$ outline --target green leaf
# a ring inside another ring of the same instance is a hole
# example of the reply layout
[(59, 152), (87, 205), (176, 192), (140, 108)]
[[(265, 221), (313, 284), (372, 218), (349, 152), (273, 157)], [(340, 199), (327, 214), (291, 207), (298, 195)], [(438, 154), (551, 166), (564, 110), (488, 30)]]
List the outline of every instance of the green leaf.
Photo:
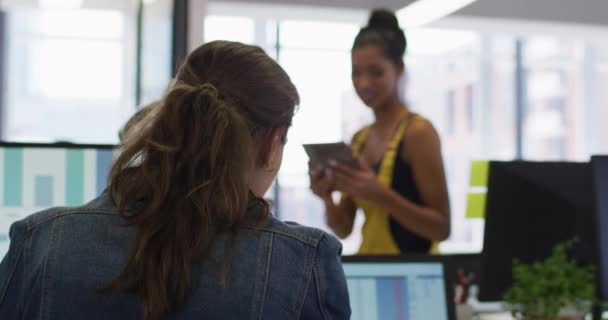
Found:
[(574, 307), (577, 311), (583, 314), (588, 313), (595, 300), (595, 268), (587, 266), (578, 266), (575, 260), (568, 257), (567, 252), (572, 245), (571, 241), (554, 246), (552, 255), (543, 261), (537, 261), (529, 265), (523, 264), (517, 260), (513, 260), (513, 273), (514, 281), (513, 285), (505, 294), (503, 298), (514, 317), (520, 318), (533, 317), (557, 317), (561, 309), (568, 306)]

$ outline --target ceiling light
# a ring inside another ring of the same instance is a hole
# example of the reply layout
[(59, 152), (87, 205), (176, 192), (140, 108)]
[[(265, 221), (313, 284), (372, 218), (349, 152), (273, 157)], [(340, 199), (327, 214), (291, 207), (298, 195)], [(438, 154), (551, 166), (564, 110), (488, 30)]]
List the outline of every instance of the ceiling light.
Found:
[(477, 0), (418, 0), (399, 10), (398, 10), (396, 14), (402, 27), (417, 27), (425, 25), (449, 15), (467, 6), (476, 1)]

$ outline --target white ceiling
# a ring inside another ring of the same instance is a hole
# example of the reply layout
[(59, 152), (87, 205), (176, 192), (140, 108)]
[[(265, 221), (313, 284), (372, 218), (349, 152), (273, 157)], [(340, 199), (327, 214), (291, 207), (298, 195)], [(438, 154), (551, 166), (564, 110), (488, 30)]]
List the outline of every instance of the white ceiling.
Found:
[[(137, 4), (137, 0), (82, 0), (82, 7), (89, 9), (108, 9), (124, 11), (131, 11), (135, 8)], [(1, 0), (0, 2), (3, 8), (35, 8), (39, 7), (39, 0)]]
[(413, 2), (415, 0), (324, 0), (260, 0), (210, 0), (210, 2), (232, 2), (255, 3), (280, 4), (283, 5), (303, 5), (320, 7), (318, 6), (341, 8), (361, 8), (365, 9), (378, 8), (383, 8), (396, 9), (401, 8), (409, 3)]
[[(455, 16), (525, 20), (539, 22), (561, 22), (604, 26), (608, 26), (608, 0), (477, 0), (476, 2), (456, 13)], [(320, 6), (339, 8), (362, 9), (382, 8), (399, 9), (415, 0), (286, 0), (207, 0), (211, 2), (221, 3), (230, 2), (236, 2), (253, 4), (257, 3), (291, 5)], [(83, 0), (85, 8), (109, 8), (123, 10), (133, 10), (137, 0)], [(6, 7), (17, 6), (22, 7), (37, 6), (39, 0), (2, 0), (2, 5)]]
[(456, 13), (457, 15), (490, 18), (513, 19), (546, 22), (556, 22), (608, 26), (608, 0), (478, 0), (469, 6)]
[[(469, 16), (483, 18), (494, 18), (524, 20), (539, 22), (560, 22), (608, 26), (608, 0), (478, 0), (471, 5), (457, 12), (455, 16)], [(344, 8), (359, 8), (366, 9), (379, 8), (400, 9), (414, 0), (291, 0), (236, 0), (238, 2), (276, 4), (288, 4), (314, 6), (322, 6)], [(210, 0), (210, 2), (234, 2), (235, 0)]]

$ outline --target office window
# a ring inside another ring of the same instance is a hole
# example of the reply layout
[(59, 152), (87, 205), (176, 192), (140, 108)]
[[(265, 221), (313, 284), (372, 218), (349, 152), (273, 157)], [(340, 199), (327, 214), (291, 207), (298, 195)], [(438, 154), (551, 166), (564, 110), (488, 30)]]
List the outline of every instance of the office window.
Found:
[(143, 1), (141, 43), (142, 43), (141, 56), (141, 91), (140, 104), (145, 105), (160, 99), (165, 93), (172, 78), (172, 59), (173, 5), (173, 0), (157, 0), (153, 1)]
[(250, 44), (255, 44), (255, 30), (254, 21), (252, 18), (239, 16), (214, 16), (213, 15), (205, 17), (204, 28), (204, 38), (206, 42), (217, 40), (224, 40), (235, 41)]
[(278, 46), (277, 41), (279, 33), (277, 20), (271, 19), (264, 19), (252, 17), (238, 16), (208, 15), (205, 19), (204, 34), (205, 42), (217, 40), (223, 40), (234, 41), (261, 47), (273, 59), (277, 59)]
[(456, 128), (456, 123), (455, 114), (456, 116), (455, 107), (456, 104), (455, 99), (455, 94), (454, 90), (449, 90), (447, 91), (446, 100), (447, 98), (446, 105), (446, 110), (445, 114), (446, 122), (446, 132), (449, 134), (455, 134), (456, 131), (455, 126)]
[(532, 160), (573, 160), (585, 158), (584, 152), (579, 152), (578, 148), (583, 148), (582, 139), (577, 136), (582, 123), (578, 118), (584, 116), (584, 106), (582, 96), (584, 71), (582, 62), (584, 46), (583, 41), (569, 40), (562, 40), (556, 37), (546, 36), (542, 37), (530, 37), (524, 41), (524, 63), (526, 78), (525, 112), (523, 121), (524, 127), (524, 158)]
[(14, 141), (65, 141), (99, 143), (113, 143), (117, 141), (117, 131), (132, 111), (134, 106), (135, 8), (126, 1), (109, 9), (43, 8), (7, 7), (6, 12), (5, 69), (4, 79), (5, 85), (3, 104), (4, 116), (3, 139)]
[(347, 23), (314, 21), (292, 20), (281, 21), (280, 28), (280, 36), (279, 40), (281, 45), (287, 48), (308, 50), (317, 49), (335, 50), (343, 52), (350, 52), (354, 39), (359, 29), (358, 25)]
[[(279, 22), (279, 38), (280, 42), (279, 62), (287, 71), (300, 92), (302, 102), (289, 134), (289, 143), (286, 147), (283, 165), (278, 178), (280, 203), (279, 211), (282, 219), (295, 221), (329, 230), (325, 223), (323, 203), (309, 191), (308, 159), (301, 144), (332, 142), (350, 140), (350, 136), (344, 136), (343, 123), (343, 116), (349, 112), (357, 113), (360, 109), (365, 111), (366, 107), (361, 105), (355, 95), (350, 76), (351, 72), (350, 49), (358, 28), (355, 24), (292, 20)], [(356, 252), (360, 239), (359, 232), (357, 228), (352, 236), (344, 242), (345, 252)]]
[(608, 90), (606, 90), (606, 83), (608, 83), (608, 45), (604, 42), (594, 41), (587, 44), (585, 59), (585, 82), (587, 95), (585, 95), (587, 113), (585, 117), (587, 125), (581, 130), (584, 130), (584, 138), (587, 143), (587, 153), (591, 155), (596, 154), (608, 154), (608, 126), (606, 124), (608, 117)]
[[(467, 219), (465, 215), (471, 161), (481, 159), (510, 161), (514, 159), (518, 148), (517, 133), (518, 123), (524, 127), (524, 159), (537, 160), (566, 160), (585, 159), (589, 154), (608, 153), (608, 130), (604, 123), (608, 116), (608, 91), (601, 86), (608, 81), (608, 47), (602, 42), (563, 38), (559, 35), (541, 36), (523, 35), (526, 102), (523, 119), (516, 118), (516, 84), (515, 35), (488, 32), (480, 29), (462, 30), (434, 28), (407, 29), (408, 51), (406, 58), (406, 75), (401, 86), (401, 94), (411, 108), (432, 121), (441, 137), (452, 210), (452, 236), (440, 246), (443, 252), (473, 252), (482, 250), (484, 219)], [(277, 188), (280, 218), (328, 230), (323, 217), (323, 204), (308, 190), (307, 158), (300, 144), (341, 140), (348, 141), (356, 131), (373, 120), (372, 112), (356, 96), (350, 78), (350, 46), (360, 26), (355, 23), (287, 18), (283, 20), (279, 14), (272, 17), (243, 14), (241, 18), (251, 19), (237, 34), (227, 35), (228, 41), (244, 37), (263, 47), (284, 66), (300, 90), (302, 105), (295, 118)], [(353, 235), (344, 241), (346, 254), (356, 252), (360, 239), (359, 228), (363, 220), (359, 213)]]
[(481, 66), (480, 61), (480, 34), (471, 31), (433, 29), (415, 29), (408, 32), (409, 52), (406, 58), (406, 67), (408, 78), (405, 96), (412, 110), (431, 120), (441, 137), (449, 191), (450, 193), (452, 228), (451, 242), (461, 244), (466, 247), (472, 241), (470, 221), (464, 215), (466, 204), (464, 200), (468, 183), (468, 164), (475, 154), (481, 153), (472, 142), (478, 140), (481, 133), (467, 130), (468, 124), (466, 86), (472, 83), (480, 83)]
[(465, 86), (465, 103), (466, 109), (467, 129), (472, 132), (475, 128), (475, 118), (474, 114), (475, 114), (474, 108), (475, 98), (474, 94), (475, 94), (473, 85), (470, 84)]
[(506, 161), (513, 160), (516, 155), (517, 144), (516, 139), (516, 131), (515, 84), (515, 38), (508, 35), (493, 36), (486, 36), (482, 37), (481, 63), (482, 67), (481, 80), (477, 85), (480, 101), (474, 114), (479, 115), (479, 131), (483, 133), (478, 141), (481, 150), (480, 154), (471, 156), (482, 159), (502, 160)]

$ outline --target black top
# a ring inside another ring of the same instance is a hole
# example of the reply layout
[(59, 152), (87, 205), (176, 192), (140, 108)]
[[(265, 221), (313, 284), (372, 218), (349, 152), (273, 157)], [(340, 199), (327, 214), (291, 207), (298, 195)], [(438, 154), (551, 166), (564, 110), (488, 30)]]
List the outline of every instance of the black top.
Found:
[[(402, 158), (402, 144), (400, 143), (395, 161), (394, 169), (391, 188), (410, 201), (418, 205), (424, 205), (421, 198), (418, 188), (415, 182), (411, 166)], [(414, 233), (397, 222), (391, 214), (390, 219), (390, 232), (401, 253), (421, 253), (425, 254), (429, 252), (431, 247), (431, 241), (420, 236)], [(379, 171), (380, 163), (373, 167), (377, 174)]]

